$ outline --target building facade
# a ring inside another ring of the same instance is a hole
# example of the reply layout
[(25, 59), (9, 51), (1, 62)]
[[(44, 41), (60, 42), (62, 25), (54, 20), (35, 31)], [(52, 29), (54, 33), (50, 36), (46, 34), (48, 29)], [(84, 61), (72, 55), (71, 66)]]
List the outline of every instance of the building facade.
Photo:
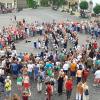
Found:
[(15, 8), (15, 0), (0, 0), (0, 2), (5, 6), (3, 7), (10, 8)]
[(27, 7), (27, 3), (26, 0), (0, 0), (0, 1), (4, 6), (6, 8), (26, 8)]
[(17, 8), (27, 8), (27, 1), (25, 0), (16, 0)]

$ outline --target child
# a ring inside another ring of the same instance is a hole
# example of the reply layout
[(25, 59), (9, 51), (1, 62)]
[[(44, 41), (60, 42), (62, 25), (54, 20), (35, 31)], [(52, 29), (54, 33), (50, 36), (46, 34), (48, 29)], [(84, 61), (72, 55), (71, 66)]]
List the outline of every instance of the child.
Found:
[(17, 77), (17, 83), (18, 89), (21, 93), (22, 91), (22, 83), (23, 79), (21, 75), (19, 75), (18, 79)]
[(22, 100), (28, 100), (29, 96), (28, 92), (26, 91), (24, 91), (22, 96)]

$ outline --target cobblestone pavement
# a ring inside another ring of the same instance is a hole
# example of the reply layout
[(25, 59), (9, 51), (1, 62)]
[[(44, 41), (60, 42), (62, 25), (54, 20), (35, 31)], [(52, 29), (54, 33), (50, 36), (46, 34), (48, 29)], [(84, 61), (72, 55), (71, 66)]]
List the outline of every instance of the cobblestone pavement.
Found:
[[(64, 21), (68, 19), (71, 20), (79, 20), (77, 19), (81, 20), (79, 18), (74, 16), (74, 17), (69, 15), (65, 13), (62, 13), (58, 11), (51, 11), (53, 10), (46, 8), (48, 9), (42, 8), (43, 9), (38, 8), (40, 9), (30, 10), (32, 9), (25, 10), (21, 12), (14, 14), (0, 15), (0, 26), (12, 24), (15, 24), (15, 22), (11, 21), (11, 18), (13, 18), (13, 15), (17, 15), (17, 19), (19, 19), (17, 20), (25, 18), (29, 23), (31, 22), (35, 22), (33, 21), (38, 20), (39, 22), (44, 21), (52, 21), (54, 19), (57, 21)], [(24, 40), (20, 42), (16, 43), (16, 45), (18, 52), (25, 52), (29, 51), (35, 54), (36, 54), (41, 51), (39, 50), (33, 49), (33, 42), (37, 40), (38, 40), (39, 36), (31, 38), (28, 39), (32, 41), (31, 42), (26, 44)], [(88, 80), (88, 82), (90, 93), (90, 100), (100, 100), (100, 87), (93, 87), (93, 75), (91, 75)], [(32, 95), (30, 99), (31, 100), (45, 100), (45, 97), (44, 90), (41, 94), (37, 93), (36, 88), (36, 83), (33, 82), (33, 80), (31, 81), (32, 85), (31, 89)], [(79, 34), (79, 44), (83, 44), (86, 39), (89, 35)], [(66, 100), (66, 95), (64, 94), (61, 96), (59, 96), (56, 94), (57, 95), (53, 95), (52, 100)], [(12, 93), (18, 93), (18, 91), (16, 85), (16, 80), (13, 80), (13, 86)], [(71, 100), (75, 100), (75, 91), (76, 93), (75, 87), (76, 87), (74, 84), (74, 88), (72, 93)], [(4, 100), (3, 95), (2, 97), (1, 95), (0, 100)], [(70, 48), (72, 44), (69, 43), (68, 46)], [(98, 44), (100, 45), (100, 40), (98, 40)]]

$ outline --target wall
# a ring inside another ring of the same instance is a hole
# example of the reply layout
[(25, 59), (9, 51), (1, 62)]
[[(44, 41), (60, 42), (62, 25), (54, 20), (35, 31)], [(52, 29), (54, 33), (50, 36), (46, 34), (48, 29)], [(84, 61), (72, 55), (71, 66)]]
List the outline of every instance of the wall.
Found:
[(0, 0), (0, 2), (5, 4), (5, 7), (9, 6), (6, 4), (11, 3), (12, 8), (16, 7), (14, 5), (14, 0)]
[(27, 3), (26, 0), (17, 0), (17, 8), (26, 8), (27, 7)]

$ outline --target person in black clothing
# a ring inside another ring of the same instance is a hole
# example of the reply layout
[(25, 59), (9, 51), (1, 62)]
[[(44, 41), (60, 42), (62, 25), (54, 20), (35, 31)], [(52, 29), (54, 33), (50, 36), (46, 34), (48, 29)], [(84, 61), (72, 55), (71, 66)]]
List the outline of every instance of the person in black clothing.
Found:
[(10, 72), (10, 63), (8, 58), (6, 61), (5, 72), (7, 76)]
[(0, 95), (3, 91), (4, 93), (4, 89), (5, 77), (4, 76), (0, 75)]
[(0, 76), (0, 83), (4, 84), (5, 80), (5, 79), (1, 74)]
[(95, 50), (93, 49), (92, 48), (89, 54), (89, 57), (93, 59), (93, 58), (95, 54)]
[(75, 42), (75, 46), (77, 49), (78, 43), (78, 38)]
[(12, 51), (13, 50), (17, 50), (16, 49), (14, 42), (13, 42), (11, 46)]
[(61, 76), (59, 76), (58, 81), (58, 91), (59, 95), (61, 95), (63, 91), (63, 77)]
[(45, 41), (45, 45), (47, 48), (48, 50), (48, 44), (49, 42), (47, 38)]

